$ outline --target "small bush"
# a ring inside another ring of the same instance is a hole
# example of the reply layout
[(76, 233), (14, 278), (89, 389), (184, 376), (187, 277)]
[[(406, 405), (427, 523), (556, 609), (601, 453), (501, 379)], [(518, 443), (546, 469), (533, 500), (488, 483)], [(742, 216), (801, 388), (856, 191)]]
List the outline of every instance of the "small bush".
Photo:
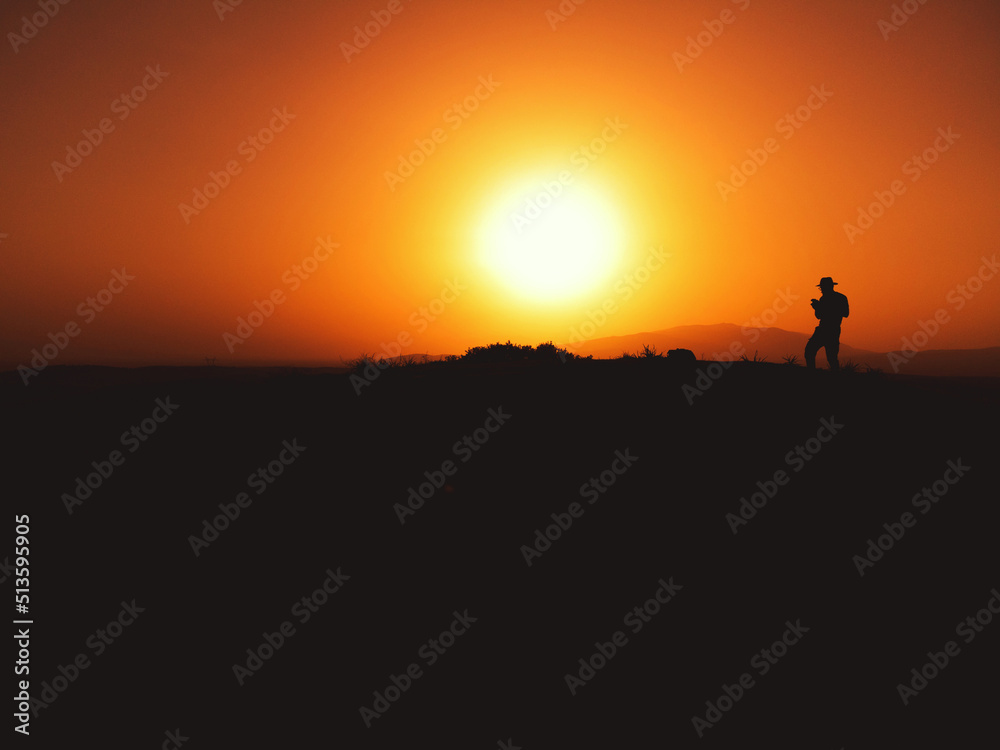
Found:
[(540, 343), (536, 348), (529, 345), (516, 345), (509, 340), (505, 343), (497, 342), (489, 345), (469, 348), (459, 359), (469, 362), (491, 362), (536, 361), (567, 361), (581, 358), (565, 349), (557, 346), (552, 341)]

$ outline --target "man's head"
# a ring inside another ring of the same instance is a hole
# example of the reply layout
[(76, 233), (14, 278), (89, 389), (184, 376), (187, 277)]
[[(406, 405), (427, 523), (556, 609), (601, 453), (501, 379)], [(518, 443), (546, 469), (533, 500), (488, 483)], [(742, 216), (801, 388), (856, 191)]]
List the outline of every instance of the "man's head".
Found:
[(823, 277), (820, 282), (817, 286), (820, 288), (823, 293), (831, 292), (833, 291), (833, 287), (837, 285), (837, 283), (833, 281), (832, 277)]

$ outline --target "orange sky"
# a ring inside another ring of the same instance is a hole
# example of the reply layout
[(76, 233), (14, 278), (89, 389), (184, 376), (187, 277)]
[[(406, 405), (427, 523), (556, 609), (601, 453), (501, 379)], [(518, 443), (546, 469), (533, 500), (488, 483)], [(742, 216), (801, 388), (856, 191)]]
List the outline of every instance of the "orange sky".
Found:
[[(608, 336), (698, 323), (743, 323), (771, 308), (780, 289), (800, 296), (773, 324), (806, 333), (816, 324), (808, 303), (821, 276), (833, 276), (852, 303), (841, 341), (865, 349), (892, 350), (942, 307), (951, 314), (929, 348), (1000, 346), (1000, 282), (987, 281), (959, 307), (956, 291), (998, 250), (1000, 6), (993, 2), (926, 2), (896, 31), (878, 24), (894, 14), (891, 2), (784, 3), (757, 1), (676, 2), (587, 0), (559, 21), (557, 0), (358, 2), (247, 0), (228, 9), (223, 1), (67, 3), (50, 18), (37, 2), (15, 1), (0, 11), (3, 136), (0, 145), (1, 366), (23, 364), (69, 324), (76, 332), (53, 363), (92, 363), (321, 362), (377, 351), (403, 334), (404, 352), (456, 353), (497, 340), (563, 342), (607, 300), (616, 307), (593, 335)], [(565, 170), (573, 179), (564, 196), (585, 192), (616, 222), (615, 247), (597, 278), (557, 299), (527, 295), (481, 264), (483, 246), (510, 201), (538, 194)], [(242, 344), (223, 337), (276, 289), (282, 300)], [(896, 182), (897, 196), (870, 228), (850, 237), (844, 226)], [(434, 150), (403, 180), (386, 179), (417, 141)], [(622, 280), (647, 261), (652, 247), (669, 256), (626, 296)], [(762, 162), (738, 189), (719, 190), (750, 149)], [(372, 15), (391, 19), (363, 49), (345, 49)], [(223, 187), (196, 213), (184, 209), (215, 172)], [(86, 307), (123, 267), (132, 280), (105, 293), (106, 308)], [(721, 29), (695, 59), (683, 60), (689, 36), (706, 38)], [(100, 142), (77, 162), (66, 154), (87, 136)], [(590, 160), (579, 149), (612, 133)], [(923, 171), (910, 160), (928, 150), (933, 162)], [(46, 24), (21, 30), (33, 13)]]

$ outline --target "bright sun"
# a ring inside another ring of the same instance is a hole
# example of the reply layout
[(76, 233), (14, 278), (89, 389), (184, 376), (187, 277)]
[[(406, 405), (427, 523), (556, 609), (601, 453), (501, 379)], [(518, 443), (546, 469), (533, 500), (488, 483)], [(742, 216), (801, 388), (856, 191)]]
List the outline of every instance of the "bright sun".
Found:
[(538, 301), (563, 301), (589, 291), (609, 277), (618, 263), (623, 237), (620, 222), (608, 201), (595, 190), (582, 184), (565, 185), (548, 180), (510, 189), (486, 216), (480, 228), (481, 261), (513, 294)]

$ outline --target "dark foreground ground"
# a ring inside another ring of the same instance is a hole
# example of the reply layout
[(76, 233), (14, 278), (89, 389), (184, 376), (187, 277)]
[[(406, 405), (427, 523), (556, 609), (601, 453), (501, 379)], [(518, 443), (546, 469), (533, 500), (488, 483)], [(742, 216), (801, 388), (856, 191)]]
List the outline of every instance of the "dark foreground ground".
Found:
[[(31, 694), (35, 700), (31, 746), (160, 748), (178, 729), (185, 748), (618, 748), (687, 747), (852, 748), (996, 746), (1000, 615), (988, 611), (1000, 578), (997, 550), (997, 425), (1000, 391), (996, 382), (817, 374), (782, 365), (736, 363), (690, 404), (680, 388), (691, 379), (658, 360), (520, 366), (441, 364), (386, 371), (358, 396), (346, 375), (302, 371), (157, 368), (133, 371), (50, 367), (25, 388), (13, 372), (2, 375), (9, 480), (2, 591), (14, 598), (14, 514), (30, 515)], [(450, 459), (454, 474), (401, 524), (396, 505)], [(579, 517), (527, 565), (524, 547), (573, 507)], [(872, 565), (857, 566), (870, 541), (888, 533), (883, 525), (905, 533)], [(191, 541), (221, 512), (220, 503), (240, 513), (195, 553)], [(117, 450), (120, 464), (89, 496), (74, 488)], [(759, 481), (773, 496), (733, 533), (731, 526)], [(947, 665), (913, 676), (953, 640)], [(322, 593), (329, 571), (340, 574), (340, 589)], [(149, 422), (159, 399), (178, 408)], [(510, 417), (484, 428), (491, 409)], [(919, 686), (904, 704), (898, 685)], [(295, 458), (282, 443), (304, 447)]]

